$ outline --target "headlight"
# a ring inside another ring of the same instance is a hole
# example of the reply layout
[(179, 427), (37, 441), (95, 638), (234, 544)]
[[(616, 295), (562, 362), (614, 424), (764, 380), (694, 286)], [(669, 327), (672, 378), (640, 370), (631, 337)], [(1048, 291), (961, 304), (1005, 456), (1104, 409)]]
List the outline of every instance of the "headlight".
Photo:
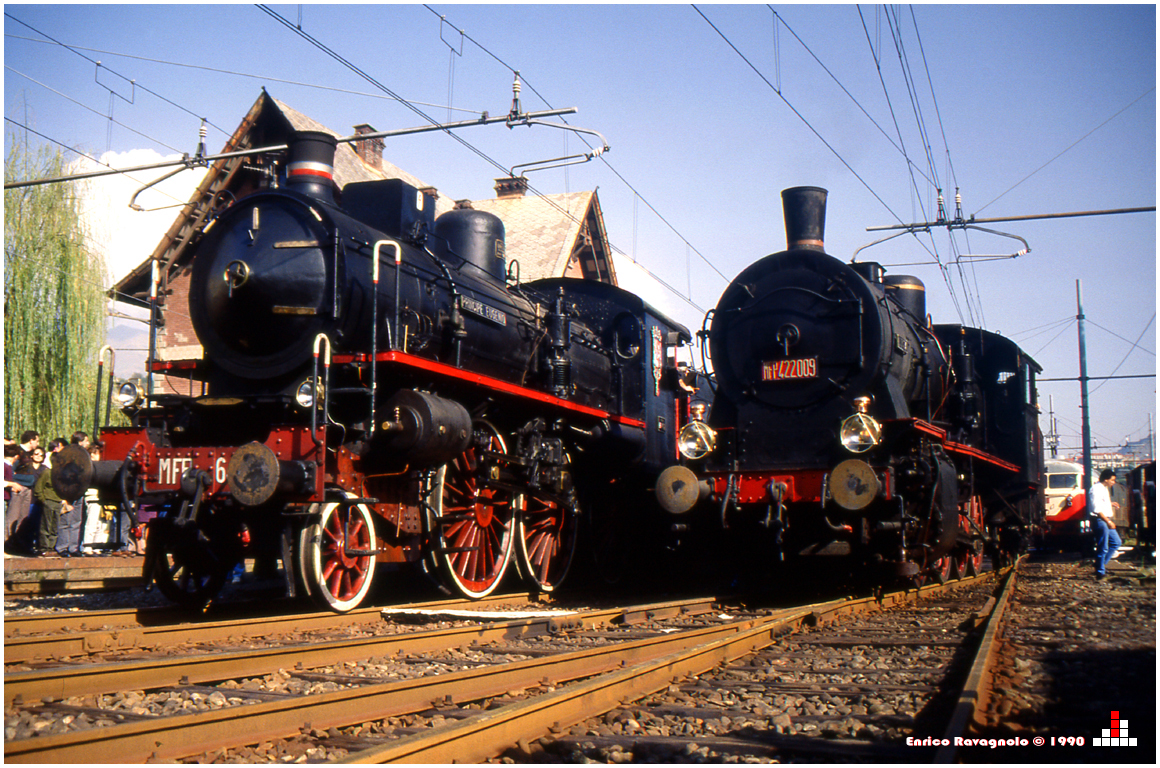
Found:
[(295, 401), (298, 406), (304, 409), (310, 408), (314, 406), (316, 401), (314, 386), (311, 379), (307, 379), (298, 386), (295, 395)]
[(881, 438), (881, 427), (875, 419), (863, 413), (859, 413), (851, 416), (843, 421), (840, 432), (840, 438), (843, 445), (847, 450), (856, 453), (862, 453), (877, 445)]
[(120, 387), (117, 394), (117, 401), (120, 408), (125, 409), (139, 405), (142, 399), (140, 391), (135, 383), (130, 381), (126, 381)]
[(682, 428), (678, 437), (677, 447), (682, 456), (688, 459), (699, 459), (710, 453), (714, 449), (716, 441), (716, 432), (702, 421), (692, 421)]

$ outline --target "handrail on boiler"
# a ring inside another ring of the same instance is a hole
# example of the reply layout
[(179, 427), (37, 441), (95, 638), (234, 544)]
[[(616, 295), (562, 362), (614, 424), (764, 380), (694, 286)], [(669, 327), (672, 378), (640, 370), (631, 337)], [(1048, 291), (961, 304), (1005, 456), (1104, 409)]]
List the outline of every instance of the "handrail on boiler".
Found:
[[(318, 437), (318, 398), (321, 390), (322, 395), (323, 425), (328, 424), (329, 375), (329, 370), (331, 362), (331, 342), (325, 333), (319, 333), (315, 338), (313, 345), (313, 361), (312, 384), (315, 401), (311, 409), (311, 437), (316, 448), (321, 445), (321, 441)], [(324, 366), (325, 380), (320, 391), (318, 364), (321, 344), (325, 342), (325, 351)]]
[[(394, 248), (395, 258), (395, 272), (394, 289), (395, 321), (394, 325), (397, 333), (399, 306), (400, 284), (400, 274), (402, 252), (401, 245), (396, 241), (387, 239), (377, 241), (374, 245), (372, 275), (373, 280), (372, 321), (372, 346), (370, 358), (371, 372), (370, 415), (368, 437), (373, 437), (376, 423), (375, 414), (377, 383), (377, 357), (378, 349), (377, 345), (378, 327), (378, 291), (380, 255), (381, 249), (385, 246)], [(395, 347), (393, 338), (388, 341), (390, 347), (393, 351)]]

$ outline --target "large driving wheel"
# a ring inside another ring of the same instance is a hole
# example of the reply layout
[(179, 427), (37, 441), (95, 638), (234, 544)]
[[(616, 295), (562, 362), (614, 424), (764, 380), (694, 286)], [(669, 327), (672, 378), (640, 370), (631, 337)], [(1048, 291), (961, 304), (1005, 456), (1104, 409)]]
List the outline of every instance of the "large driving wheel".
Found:
[(944, 584), (951, 578), (954, 568), (952, 555), (948, 554), (934, 561), (930, 571), (931, 576), (933, 581), (938, 584)]
[(506, 454), (506, 447), (497, 430), (485, 421), (475, 423), (475, 439), (464, 453), (438, 470), (428, 503), (432, 553), (442, 579), (448, 588), (469, 598), (483, 598), (497, 587), (505, 573), (513, 551), (515, 536), (515, 507), (512, 493), (487, 484), (496, 462), (487, 454)]
[(568, 574), (576, 547), (578, 524), (577, 510), (574, 504), (543, 496), (527, 495), (519, 517), (519, 531), (518, 540), (521, 572), (541, 591), (550, 592), (558, 588)]
[(346, 612), (360, 605), (371, 589), (376, 563), (374, 552), (377, 546), (372, 514), (365, 505), (327, 502), (316, 506), (319, 515), (316, 522), (302, 528), (296, 552), (296, 567), (300, 572), (308, 595), (318, 604), (336, 612)]
[(169, 518), (158, 518), (150, 522), (145, 561), (159, 590), (170, 601), (184, 606), (200, 608), (209, 604), (221, 590), (234, 563), (233, 559), (214, 549), (199, 529), (192, 525), (177, 527)]

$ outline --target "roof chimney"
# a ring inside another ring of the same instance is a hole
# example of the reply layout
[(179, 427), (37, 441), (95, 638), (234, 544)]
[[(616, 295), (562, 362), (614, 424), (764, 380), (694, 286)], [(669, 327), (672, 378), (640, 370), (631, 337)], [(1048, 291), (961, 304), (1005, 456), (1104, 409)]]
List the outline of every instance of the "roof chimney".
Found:
[[(368, 139), (362, 139), (354, 141), (354, 148), (358, 156), (366, 163), (377, 170), (383, 171), (382, 154), (384, 146), (383, 137)], [(368, 124), (354, 126), (355, 135), (359, 136), (376, 132), (374, 128)]]
[(508, 177), (496, 179), (495, 189), (497, 194), (497, 199), (502, 199), (516, 197), (522, 197), (526, 194), (528, 187), (528, 181), (527, 177), (521, 176), (519, 177)]

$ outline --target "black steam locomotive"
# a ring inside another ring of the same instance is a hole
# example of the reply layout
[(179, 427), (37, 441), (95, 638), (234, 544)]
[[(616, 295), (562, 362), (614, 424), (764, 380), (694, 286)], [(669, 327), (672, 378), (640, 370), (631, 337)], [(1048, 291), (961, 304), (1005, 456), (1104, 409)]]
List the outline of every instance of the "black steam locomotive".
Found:
[(929, 323), (922, 282), (911, 276), (887, 276), (875, 262), (846, 264), (825, 253), (823, 243), (826, 190), (808, 187), (783, 191), (788, 249), (754, 262), (733, 280), (705, 321), (716, 389), (708, 419), (695, 404), (679, 438), (681, 462), (665, 469), (657, 485), (657, 497), (681, 529), (724, 530), (777, 561), (793, 555), (847, 555), (910, 580), (945, 579), (978, 570), (987, 551), (996, 563), (1021, 549), (1042, 516), (1042, 453), (1034, 386), (1039, 365), (1006, 338), (978, 328)]
[(105, 459), (89, 466), (85, 455), (62, 461), (58, 474), (74, 496), (91, 482), (103, 496), (128, 506), (153, 505), (161, 512), (149, 525), (145, 572), (169, 599), (201, 606), (211, 600), (242, 558), (281, 559), (290, 594), (306, 593), (331, 610), (350, 610), (366, 598), (379, 564), (417, 564), (451, 590), (471, 598), (486, 596), (500, 583), (514, 554), (523, 577), (548, 592), (564, 581), (575, 553), (586, 487), (649, 487), (675, 453), (676, 405), (680, 385), (674, 349), (692, 340), (688, 331), (615, 286), (562, 278), (519, 284), (506, 271), (504, 224), (491, 214), (464, 206), (435, 218), (433, 198), (398, 180), (348, 184), (337, 203), (332, 168), (336, 140), (327, 133), (300, 132), (290, 145), (283, 185), (246, 196), (220, 213), (201, 233), (192, 264), (189, 312), (205, 354), (189, 374), (203, 385), (198, 396), (156, 395), (129, 409), (134, 426), (104, 429)]

